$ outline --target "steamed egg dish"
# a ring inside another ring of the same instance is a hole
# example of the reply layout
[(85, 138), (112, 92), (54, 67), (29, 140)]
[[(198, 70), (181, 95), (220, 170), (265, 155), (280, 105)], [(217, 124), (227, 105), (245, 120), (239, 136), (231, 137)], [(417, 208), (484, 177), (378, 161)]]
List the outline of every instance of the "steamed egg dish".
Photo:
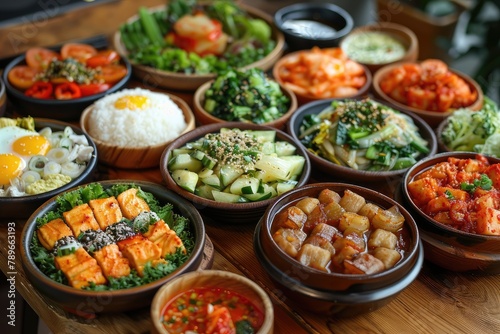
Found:
[[(91, 157), (93, 152), (93, 147), (89, 145), (86, 137), (82, 135), (77, 135), (70, 127), (66, 127), (64, 131), (57, 131), (53, 132), (51, 128), (43, 128), (40, 132), (34, 131), (34, 125), (25, 127), (27, 118), (23, 118), (21, 122), (12, 122), (13, 120), (2, 118), (0, 124), (0, 197), (13, 197), (36, 194), (55, 189), (69, 182), (82, 173)], [(34, 119), (28, 118), (33, 123)]]

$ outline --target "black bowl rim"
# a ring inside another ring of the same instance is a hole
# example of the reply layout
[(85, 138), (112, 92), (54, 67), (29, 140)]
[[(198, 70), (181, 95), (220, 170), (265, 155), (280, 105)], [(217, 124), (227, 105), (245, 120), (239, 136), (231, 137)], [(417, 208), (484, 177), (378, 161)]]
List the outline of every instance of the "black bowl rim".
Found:
[(416, 279), (420, 272), (424, 261), (424, 253), (422, 241), (418, 239), (418, 249), (417, 260), (411, 269), (400, 280), (385, 286), (370, 290), (358, 292), (332, 291), (320, 290), (309, 287), (298, 281), (293, 279), (276, 267), (263, 251), (259, 237), (261, 226), (260, 222), (254, 232), (253, 242), (255, 255), (266, 271), (272, 278), (294, 291), (312, 298), (346, 304), (356, 304), (370, 302), (387, 298), (397, 294), (403, 290), (408, 286)]
[[(384, 201), (397, 206), (400, 211), (410, 218), (410, 221), (405, 220), (405, 223), (412, 234), (411, 238), (414, 245), (408, 252), (403, 260), (391, 268), (378, 273), (365, 275), (355, 274), (329, 273), (299, 264), (299, 262), (283, 252), (277, 245), (276, 250), (280, 257), (293, 265), (300, 265), (301, 270), (308, 273), (321, 276), (327, 279), (332, 277), (341, 278), (349, 278), (352, 282), (351, 287), (359, 284), (363, 284), (363, 281), (377, 279), (389, 275), (398, 270), (401, 265), (413, 258), (421, 246), (420, 239), (420, 231), (416, 222), (412, 215), (404, 206), (388, 196), (369, 188), (353, 184), (334, 182), (324, 182), (308, 184), (295, 188), (279, 196), (272, 204), (268, 206), (260, 221), (261, 230), (263, 229), (264, 219), (268, 214), (276, 208), (276, 212), (280, 212), (279, 206), (288, 204), (287, 198), (293, 195), (308, 189), (315, 189), (337, 187), (346, 190), (348, 189), (354, 191), (359, 190), (370, 193)], [(274, 243), (268, 230), (267, 237)]]
[[(205, 134), (217, 131), (221, 128), (240, 128), (241, 126), (253, 128), (276, 131), (277, 136), (283, 137), (295, 145), (300, 155), (304, 156), (305, 162), (301, 176), (298, 181), (297, 186), (303, 185), (307, 183), (309, 179), (311, 171), (311, 164), (307, 153), (303, 146), (298, 144), (294, 138), (285, 132), (276, 128), (265, 125), (260, 125), (251, 123), (239, 122), (225, 122), (221, 123), (215, 123), (199, 126), (195, 130), (200, 132), (200, 135), (190, 140), (191, 141), (201, 137)], [(175, 184), (176, 188), (171, 190), (176, 191), (179, 195), (196, 204), (211, 208), (211, 209), (226, 210), (229, 204), (232, 210), (237, 211), (243, 211), (265, 207), (276, 200), (277, 197), (270, 198), (262, 201), (239, 203), (229, 203), (219, 202), (202, 197), (189, 192), (181, 188)], [(192, 136), (191, 131), (174, 140), (169, 144), (162, 154), (160, 161), (160, 168), (163, 180), (172, 179), (167, 167), (168, 161), (167, 156), (173, 148), (183, 146), (186, 142), (185, 138)], [(176, 182), (172, 180), (173, 184)]]
[(192, 223), (194, 231), (200, 236), (200, 242), (197, 243), (187, 261), (169, 275), (147, 284), (131, 288), (109, 291), (92, 291), (76, 289), (70, 286), (59, 283), (49, 278), (38, 269), (32, 258), (30, 248), (31, 239), (35, 232), (36, 222), (36, 218), (44, 214), (57, 204), (55, 200), (59, 195), (52, 197), (39, 207), (27, 220), (21, 233), (21, 240), (20, 253), (23, 266), (29, 274), (35, 276), (47, 286), (59, 291), (59, 293), (71, 295), (76, 298), (83, 298), (103, 296), (107, 298), (114, 296), (125, 296), (148, 291), (158, 288), (171, 279), (179, 272), (184, 272), (184, 268), (190, 264), (193, 260), (200, 256), (203, 252), (206, 238), (204, 222), (198, 211), (188, 201), (161, 185), (152, 182), (135, 180), (122, 179), (112, 180), (100, 181), (83, 184), (67, 190), (66, 192), (72, 191), (90, 184), (99, 183), (105, 187), (120, 183), (134, 184), (149, 192), (161, 192), (163, 196), (169, 197), (176, 200), (179, 204), (174, 206), (175, 209), (192, 214), (201, 224), (196, 224)]
[[(308, 150), (306, 151), (311, 161), (320, 164), (326, 163), (333, 172), (337, 169), (339, 173), (349, 172), (358, 174), (371, 179), (389, 178), (405, 174), (410, 167), (404, 169), (389, 171), (370, 171), (356, 170), (349, 167), (338, 165), (321, 157), (314, 154)], [(299, 139), (295, 129), (295, 124), (303, 113), (312, 108), (322, 105), (326, 107), (333, 101), (342, 101), (355, 99), (360, 100), (365, 99), (365, 97), (358, 97), (354, 98), (337, 98), (323, 99), (307, 103), (299, 107), (292, 115), (287, 123), (287, 131), (294, 139), (298, 143), (303, 146)], [(395, 110), (411, 117), (415, 121), (415, 125), (424, 129), (428, 132), (431, 140), (429, 141), (430, 151), (427, 156), (430, 157), (436, 154), (437, 150), (437, 139), (434, 130), (419, 116), (410, 112), (396, 109), (382, 101), (373, 97), (369, 97), (369, 99), (379, 103)]]
[(10, 203), (21, 202), (25, 200), (33, 200), (48, 199), (64, 191), (76, 186), (79, 182), (96, 169), (98, 162), (98, 153), (96, 145), (92, 139), (78, 127), (72, 124), (57, 120), (44, 118), (34, 118), (35, 122), (35, 128), (40, 129), (44, 127), (51, 127), (54, 125), (59, 126), (63, 129), (67, 126), (71, 127), (75, 133), (85, 136), (92, 147), (94, 151), (91, 159), (84, 172), (75, 179), (60, 187), (50, 191), (38, 194), (15, 197), (0, 197), (0, 203), (7, 205)]
[(299, 3), (286, 6), (276, 11), (274, 15), (274, 22), (278, 29), (283, 32), (283, 28), (282, 26), (285, 21), (282, 19), (288, 14), (294, 12), (300, 12), (306, 9), (316, 10), (323, 11), (329, 11), (337, 14), (343, 18), (346, 22), (345, 27), (337, 31), (333, 37), (326, 38), (322, 37), (313, 38), (309, 38), (305, 36), (300, 36), (289, 32), (285, 33), (287, 34), (302, 38), (308, 41), (320, 41), (337, 40), (345, 36), (353, 29), (354, 25), (354, 21), (351, 15), (346, 10), (339, 6), (335, 5), (331, 3), (309, 3), (305, 2), (303, 3)]
[[(116, 92), (126, 85), (132, 74), (132, 68), (129, 60), (124, 57), (120, 57), (120, 60), (127, 69), (127, 74), (106, 91), (100, 93), (79, 98), (66, 100), (48, 99), (39, 99), (31, 97), (25, 95), (11, 84), (8, 79), (8, 74), (15, 66), (20, 65), (25, 61), (26, 55), (22, 54), (13, 59), (5, 68), (2, 75), (3, 80), (7, 89), (7, 93), (18, 99), (22, 100), (28, 103), (42, 107), (50, 107), (54, 105), (61, 107), (76, 105), (81, 103), (83, 104), (87, 103), (89, 104), (96, 100), (101, 98), (110, 93)], [(57, 50), (57, 48), (48, 48), (50, 49)]]
[[(469, 158), (473, 159), (480, 154), (476, 152), (458, 151), (453, 151), (451, 152), (442, 152), (425, 158), (419, 161), (414, 165), (410, 167), (403, 177), (401, 184), (403, 196), (410, 206), (417, 214), (431, 223), (435, 227), (455, 235), (471, 238), (496, 241), (500, 241), (500, 235), (486, 235), (470, 233), (459, 230), (440, 223), (425, 214), (413, 201), (408, 193), (407, 186), (413, 177), (419, 174), (423, 171), (434, 165), (438, 162), (445, 162), (449, 157), (453, 157), (461, 159)], [(500, 163), (500, 158), (496, 158), (491, 156), (482, 155), (487, 158), (490, 163)], [(420, 173), (415, 173), (415, 170), (426, 164), (431, 164), (425, 168), (424, 167)], [(432, 163), (431, 161), (436, 161)]]

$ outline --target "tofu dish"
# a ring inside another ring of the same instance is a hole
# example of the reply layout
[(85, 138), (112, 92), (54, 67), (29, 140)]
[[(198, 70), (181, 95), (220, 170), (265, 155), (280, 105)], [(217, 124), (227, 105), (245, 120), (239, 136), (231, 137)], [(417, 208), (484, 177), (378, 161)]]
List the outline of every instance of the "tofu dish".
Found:
[(78, 289), (97, 290), (116, 290), (145, 284), (161, 278), (171, 273), (187, 260), (194, 246), (194, 237), (189, 229), (190, 223), (188, 219), (174, 212), (173, 205), (169, 203), (161, 205), (153, 195), (132, 184), (117, 184), (105, 190), (99, 183), (93, 183), (61, 195), (57, 199), (57, 209), (49, 212), (37, 220), (37, 227), (30, 246), (33, 258), (41, 271), (54, 280)]

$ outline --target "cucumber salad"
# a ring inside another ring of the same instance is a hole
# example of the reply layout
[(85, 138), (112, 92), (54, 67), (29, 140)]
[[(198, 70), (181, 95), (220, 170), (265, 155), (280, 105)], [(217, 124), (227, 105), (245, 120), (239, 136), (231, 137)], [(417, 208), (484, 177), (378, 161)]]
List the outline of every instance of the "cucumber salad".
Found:
[(245, 130), (225, 128), (221, 128), (218, 133), (210, 133), (179, 148), (173, 150), (168, 162), (168, 169), (175, 182), (182, 188), (201, 197), (220, 202), (241, 203), (265, 200), (274, 197), (294, 188), (297, 184), (305, 163), (305, 157), (296, 154), (296, 147), (289, 142), (276, 139), (276, 130)]
[(384, 171), (405, 169), (411, 166), (430, 151), (428, 143), (420, 134), (418, 128), (411, 117), (370, 99), (358, 100), (333, 101), (329, 107), (317, 114), (306, 115), (300, 125), (298, 137), (308, 150), (336, 164), (359, 170), (374, 171)]

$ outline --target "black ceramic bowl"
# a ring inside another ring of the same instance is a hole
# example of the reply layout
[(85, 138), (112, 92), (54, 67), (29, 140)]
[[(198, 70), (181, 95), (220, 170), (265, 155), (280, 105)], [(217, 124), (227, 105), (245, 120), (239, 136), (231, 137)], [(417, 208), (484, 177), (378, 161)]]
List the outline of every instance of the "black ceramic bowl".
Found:
[[(399, 180), (408, 169), (404, 169), (388, 171), (373, 171), (357, 170), (346, 166), (342, 166), (330, 161), (311, 152), (307, 151), (313, 167), (324, 174), (329, 180), (333, 180), (341, 182), (347, 180), (354, 183), (377, 182), (389, 182), (397, 180), (399, 185)], [(299, 142), (300, 126), (305, 116), (318, 114), (322, 111), (329, 107), (334, 100), (343, 100), (341, 99), (326, 99), (308, 103), (298, 108), (289, 121), (287, 125), (287, 131), (295, 140)], [(418, 128), (422, 138), (428, 141), (428, 145), (430, 152), (425, 156), (431, 156), (437, 152), (437, 140), (434, 132), (427, 123), (417, 116), (411, 113), (400, 111), (411, 117)]]
[(7, 97), (5, 85), (2, 79), (0, 77), (0, 117), (4, 115), (6, 108), (7, 101)]
[[(81, 316), (87, 316), (100, 313), (129, 311), (149, 306), (157, 290), (168, 281), (181, 274), (198, 269), (202, 262), (206, 238), (203, 220), (196, 209), (188, 202), (176, 194), (157, 184), (150, 182), (130, 180), (114, 180), (98, 182), (106, 189), (116, 184), (133, 184), (145, 191), (153, 194), (162, 205), (169, 203), (173, 204), (174, 212), (188, 218), (190, 222), (190, 229), (195, 239), (193, 251), (185, 262), (169, 275), (147, 284), (131, 288), (106, 291), (93, 291), (74, 288), (57, 282), (48, 277), (37, 267), (30, 249), (33, 237), (36, 232), (37, 219), (59, 207), (55, 196), (45, 203), (29, 217), (21, 234), (21, 246), (20, 256), (26, 275), (35, 288), (58, 305), (66, 310)], [(77, 190), (76, 186), (68, 191)]]
[(46, 127), (50, 127), (53, 131), (63, 131), (67, 126), (71, 127), (76, 134), (81, 135), (85, 135), (89, 143), (93, 148), (93, 154), (85, 170), (77, 177), (67, 184), (59, 188), (47, 192), (34, 195), (30, 195), (19, 197), (0, 197), (0, 210), (3, 218), (20, 219), (29, 217), (36, 209), (46, 201), (56, 195), (80, 184), (92, 181), (95, 171), (97, 167), (98, 157), (97, 149), (95, 144), (89, 136), (83, 133), (81, 129), (68, 123), (55, 120), (40, 118), (35, 118), (35, 129), (40, 130)]
[(91, 105), (95, 101), (103, 97), (107, 94), (117, 91), (124, 87), (130, 78), (132, 73), (131, 65), (127, 59), (122, 56), (120, 63), (126, 67), (127, 71), (126, 76), (116, 83), (109, 89), (101, 93), (79, 98), (67, 100), (45, 99), (39, 99), (27, 96), (23, 92), (12, 85), (8, 79), (8, 74), (11, 69), (18, 65), (26, 65), (25, 55), (21, 55), (11, 61), (3, 71), (2, 79), (5, 83), (9, 100), (11, 101), (17, 113), (23, 115), (28, 115), (34, 117), (41, 117), (69, 121), (79, 120), (81, 114), (87, 106)]
[(284, 34), (286, 43), (289, 50), (294, 50), (309, 49), (315, 46), (322, 48), (333, 47), (338, 46), (341, 39), (347, 35), (353, 28), (354, 24), (352, 16), (342, 8), (333, 4), (327, 3), (311, 3), (306, 2), (290, 5), (277, 10), (274, 16), (274, 21), (279, 30)]

